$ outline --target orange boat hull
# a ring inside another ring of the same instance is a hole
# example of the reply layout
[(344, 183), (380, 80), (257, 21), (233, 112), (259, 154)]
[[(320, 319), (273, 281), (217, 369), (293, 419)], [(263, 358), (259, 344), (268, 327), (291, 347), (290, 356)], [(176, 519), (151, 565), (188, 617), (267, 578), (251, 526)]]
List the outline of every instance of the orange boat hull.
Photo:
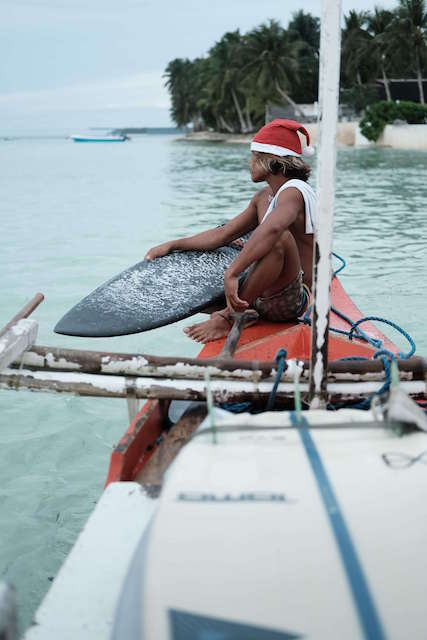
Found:
[[(168, 405), (157, 400), (149, 400), (144, 405), (112, 453), (106, 485), (112, 482), (134, 480), (156, 447), (156, 442), (162, 431)], [(286, 349), (288, 358), (307, 360), (311, 357), (311, 329), (309, 325), (301, 323), (273, 323), (261, 321), (243, 331), (234, 359), (272, 361), (280, 349)], [(329, 361), (352, 356), (372, 357), (377, 350), (367, 343), (356, 339), (350, 341), (347, 337), (330, 331), (329, 336)], [(334, 278), (331, 287), (331, 295), (332, 305), (354, 322), (364, 317), (346, 293), (338, 279)], [(363, 324), (363, 330), (371, 337), (381, 340), (384, 347), (396, 354), (399, 348), (386, 338), (374, 324), (368, 322)], [(199, 354), (198, 358), (212, 358), (218, 356), (224, 344), (225, 338), (207, 343)], [(330, 327), (349, 332), (350, 325), (331, 311)]]

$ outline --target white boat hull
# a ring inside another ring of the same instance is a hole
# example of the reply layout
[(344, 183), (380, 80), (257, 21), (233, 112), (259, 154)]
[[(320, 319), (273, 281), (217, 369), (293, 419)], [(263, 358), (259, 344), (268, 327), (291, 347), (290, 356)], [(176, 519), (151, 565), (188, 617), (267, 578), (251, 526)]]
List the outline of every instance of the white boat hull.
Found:
[(129, 139), (128, 137), (123, 135), (99, 136), (73, 135), (69, 137), (75, 142), (123, 142)]
[[(136, 483), (114, 483), (109, 486), (38, 611), (25, 640), (62, 638), (148, 640), (168, 640), (213, 637), (241, 640), (281, 640), (292, 638), (399, 639), (424, 640), (427, 636), (425, 613), (427, 514), (427, 466), (419, 456), (427, 449), (427, 433), (417, 432), (399, 437), (391, 431), (367, 425), (374, 418), (370, 412), (346, 410), (335, 412), (304, 412), (311, 426), (308, 440), (286, 413), (230, 416), (219, 420), (215, 432), (199, 433), (210, 426), (205, 422), (169, 469), (160, 499), (150, 499)], [(404, 454), (410, 458), (398, 457), (386, 464), (383, 454)], [(325, 491), (325, 479), (316, 466), (320, 460), (331, 494)], [(347, 426), (320, 428), (321, 423)]]
[[(427, 448), (427, 435), (419, 432), (402, 438), (379, 428), (309, 429), (309, 437), (321, 461), (336, 502), (326, 492), (299, 429), (290, 426), (287, 414), (270, 414), (227, 418), (228, 423), (264, 424), (276, 429), (220, 433), (197, 437), (185, 448), (170, 471), (155, 517), (136, 563), (141, 567), (139, 599), (133, 635), (127, 611), (126, 636), (120, 630), (120, 609), (115, 639), (199, 638), (202, 630), (213, 633), (228, 629), (229, 638), (292, 638), (426, 638), (427, 632), (425, 617), (427, 509), (427, 466), (419, 462), (405, 469), (390, 468), (381, 456), (388, 452), (400, 452), (415, 456)], [(306, 413), (310, 422), (373, 419), (368, 413), (346, 410), (334, 414), (317, 411)], [(137, 587), (129, 583), (125, 600)]]

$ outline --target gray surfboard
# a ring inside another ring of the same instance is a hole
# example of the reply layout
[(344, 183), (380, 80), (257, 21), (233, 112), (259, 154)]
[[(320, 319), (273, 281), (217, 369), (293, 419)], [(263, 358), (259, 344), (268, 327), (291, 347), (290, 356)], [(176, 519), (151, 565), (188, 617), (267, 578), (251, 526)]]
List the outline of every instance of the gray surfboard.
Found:
[(57, 324), (54, 329), (56, 333), (73, 336), (88, 337), (109, 337), (143, 332), (169, 324), (193, 315), (213, 303), (220, 302), (224, 295), (224, 274), (226, 270), (239, 253), (239, 249), (233, 246), (226, 246), (212, 251), (199, 251), (175, 252), (153, 261), (143, 261), (129, 268), (99, 287), (71, 309)]

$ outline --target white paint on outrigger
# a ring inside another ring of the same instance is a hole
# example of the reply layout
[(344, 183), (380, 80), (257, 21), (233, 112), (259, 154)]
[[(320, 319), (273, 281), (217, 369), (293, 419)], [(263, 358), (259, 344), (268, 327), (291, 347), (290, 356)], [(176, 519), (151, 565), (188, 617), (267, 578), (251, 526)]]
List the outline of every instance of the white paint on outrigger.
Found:
[[(36, 390), (50, 392), (55, 391), (74, 394), (124, 397), (128, 395), (130, 390), (129, 383), (135, 396), (140, 398), (153, 397), (153, 389), (168, 391), (173, 398), (173, 389), (179, 393), (191, 390), (205, 395), (205, 381), (198, 379), (166, 379), (153, 377), (133, 378), (122, 376), (91, 374), (79, 372), (43, 371), (34, 371), (23, 369), (6, 369), (0, 373), (0, 388), (9, 388), (9, 382), (14, 383), (14, 388), (18, 386), (23, 389), (27, 388), (31, 389), (31, 381), (35, 380), (46, 385)], [(271, 381), (235, 380), (210, 380), (210, 386), (213, 396), (224, 399), (228, 393), (241, 393), (270, 395), (272, 385)], [(372, 381), (350, 382), (343, 381), (329, 384), (328, 389), (331, 394), (346, 394), (350, 395), (374, 393), (383, 385), (383, 381)], [(401, 381), (401, 388), (409, 394), (424, 394), (426, 389), (426, 383), (422, 380)], [(277, 394), (294, 395), (294, 382), (280, 382), (277, 388)], [(308, 392), (308, 382), (300, 382), (300, 392)], [(98, 393), (89, 394), (82, 392), (81, 385), (85, 385), (87, 389), (91, 388)], [(63, 384), (65, 388), (55, 389), (57, 383)], [(1, 381), (1, 374), (6, 379)]]
[(106, 373), (123, 373), (123, 369), (126, 368), (128, 374), (137, 374), (141, 369), (141, 367), (145, 367), (148, 365), (148, 361), (142, 356), (137, 356), (125, 361), (113, 360), (108, 356), (104, 356), (102, 359), (102, 371)]
[(9, 366), (12, 362), (20, 357), (26, 349), (30, 348), (36, 341), (38, 330), (38, 326), (37, 322), (31, 319), (21, 319), (8, 330), (4, 335), (0, 337), (0, 371)]
[[(100, 374), (108, 374), (142, 376), (161, 374), (161, 377), (182, 377), (191, 378), (192, 374), (202, 377), (206, 371), (213, 377), (223, 377), (253, 380), (261, 379), (263, 375), (261, 371), (240, 369), (230, 370), (222, 370), (214, 366), (202, 366), (179, 361), (175, 364), (165, 365), (150, 364), (144, 356), (136, 356), (125, 359), (112, 359), (110, 355), (101, 358)], [(31, 367), (42, 368), (46, 365), (52, 370), (79, 371), (83, 367), (77, 362), (73, 361), (72, 355), (67, 359), (63, 357), (58, 357), (50, 351), (44, 356), (34, 351), (23, 353), (20, 362), (24, 367)], [(290, 378), (286, 370), (283, 375), (283, 379)], [(274, 368), (270, 374), (274, 376), (276, 372)]]

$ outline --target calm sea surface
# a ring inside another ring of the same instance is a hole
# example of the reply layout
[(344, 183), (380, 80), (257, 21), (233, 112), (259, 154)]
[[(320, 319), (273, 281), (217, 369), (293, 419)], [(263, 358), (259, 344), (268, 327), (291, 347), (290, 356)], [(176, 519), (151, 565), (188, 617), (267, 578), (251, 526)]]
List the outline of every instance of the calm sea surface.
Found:
[[(145, 352), (160, 354), (195, 355), (199, 349), (181, 333), (188, 321), (136, 336), (94, 340), (57, 336), (52, 332), (56, 321), (76, 302), (101, 283), (142, 258), (148, 248), (164, 240), (194, 233), (215, 225), (240, 212), (255, 191), (248, 174), (248, 150), (245, 146), (178, 142), (170, 135), (145, 135), (124, 144), (103, 145), (77, 144), (65, 139), (17, 139), (0, 141), (1, 244), (0, 257), (0, 325), (4, 325), (38, 290), (47, 298), (33, 315), (39, 322), (39, 344), (117, 351)], [(0, 390), (0, 576), (17, 586), (21, 632), (30, 623), (31, 617), (102, 491), (111, 449), (127, 427), (127, 408), (124, 400), (90, 399)], [(349, 264), (341, 278), (347, 290), (364, 313), (384, 316), (402, 325), (415, 338), (418, 354), (427, 354), (427, 303), (423, 292), (427, 278), (427, 152), (342, 149), (338, 154), (334, 248)]]

